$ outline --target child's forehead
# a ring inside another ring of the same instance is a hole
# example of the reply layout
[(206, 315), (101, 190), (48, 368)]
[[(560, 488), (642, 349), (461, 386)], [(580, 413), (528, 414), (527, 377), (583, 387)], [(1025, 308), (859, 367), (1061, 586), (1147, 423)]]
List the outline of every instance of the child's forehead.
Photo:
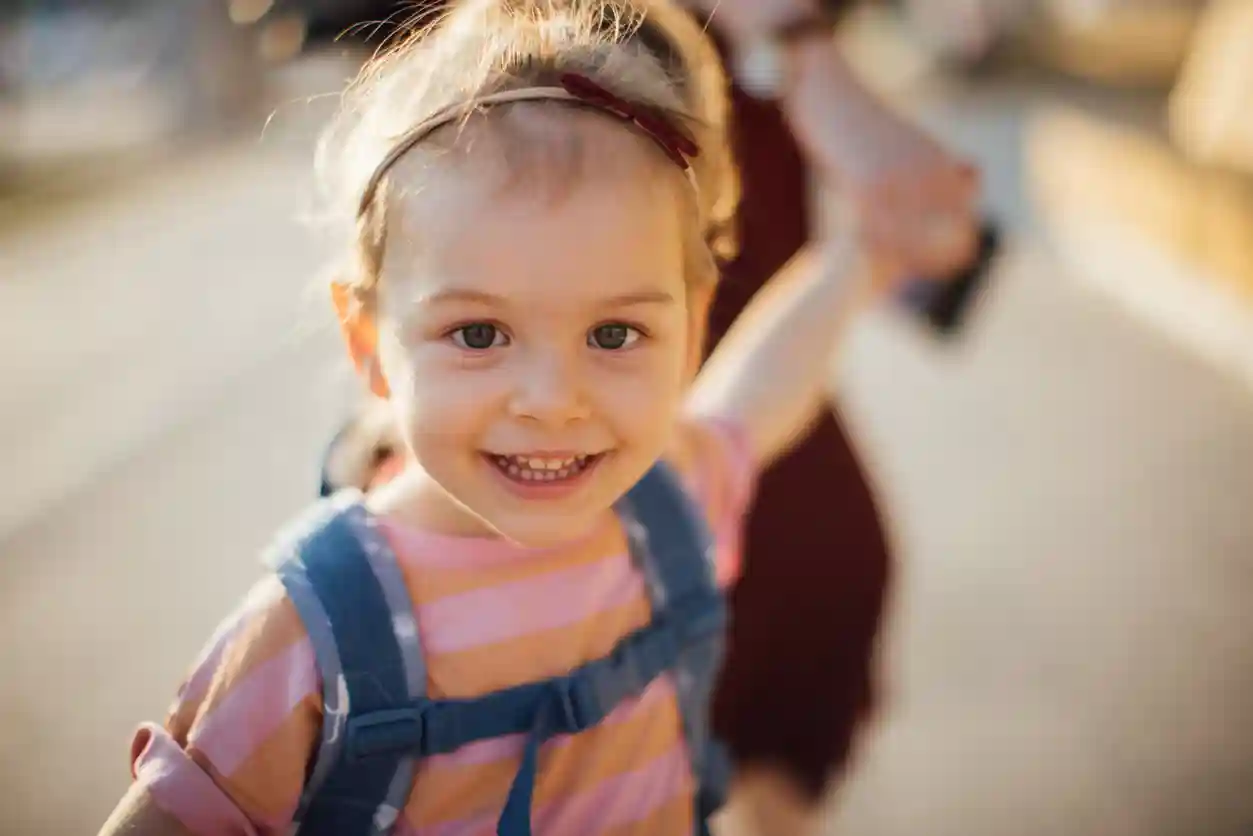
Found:
[(540, 235), (527, 235), (537, 225), (529, 224), (507, 240), (492, 235), (479, 242), (464, 240), (434, 244), (430, 253), (410, 261), (391, 258), (381, 285), (386, 307), (397, 314), (417, 309), (432, 311), (490, 307), (519, 312), (552, 314), (581, 313), (593, 308), (663, 306), (680, 301), (686, 295), (682, 258), (676, 249), (659, 242), (653, 246), (631, 247), (627, 240), (614, 244), (577, 236), (553, 242)]
[(425, 298), (452, 288), (510, 299), (550, 299), (556, 294), (568, 294), (571, 302), (646, 292), (681, 293), (683, 274), (681, 217), (674, 194), (675, 185), (658, 176), (645, 155), (637, 169), (623, 163), (585, 171), (556, 190), (527, 178), (503, 182), (498, 173), (464, 164), (446, 168), (437, 164), (422, 189), (402, 192), (389, 219), (383, 281), (399, 295), (393, 300)]
[(558, 203), (583, 186), (591, 190), (582, 197), (612, 200), (625, 193), (646, 194), (653, 201), (674, 199), (675, 164), (662, 158), (654, 144), (633, 130), (602, 115), (555, 103), (541, 103), (504, 112), (494, 111), (461, 125), (452, 125), (434, 134), (426, 147), (420, 147), (394, 164), (390, 178), (400, 188), (394, 189), (408, 215), (423, 221), (446, 219), (456, 210), (481, 213), (519, 198)]

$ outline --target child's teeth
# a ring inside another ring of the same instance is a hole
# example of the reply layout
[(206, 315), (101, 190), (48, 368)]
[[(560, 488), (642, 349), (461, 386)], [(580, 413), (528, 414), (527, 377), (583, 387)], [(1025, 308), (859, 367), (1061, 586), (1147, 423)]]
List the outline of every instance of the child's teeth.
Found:
[(497, 455), (492, 457), (500, 468), (513, 478), (525, 481), (537, 481), (546, 482), (562, 480), (576, 474), (586, 467), (592, 456), (581, 454), (563, 459), (547, 459), (535, 457), (510, 455)]
[(534, 471), (557, 471), (564, 468), (568, 468), (581, 457), (573, 457), (565, 459), (548, 459), (525, 457), (511, 457), (513, 462), (516, 462), (519, 466), (527, 468)]

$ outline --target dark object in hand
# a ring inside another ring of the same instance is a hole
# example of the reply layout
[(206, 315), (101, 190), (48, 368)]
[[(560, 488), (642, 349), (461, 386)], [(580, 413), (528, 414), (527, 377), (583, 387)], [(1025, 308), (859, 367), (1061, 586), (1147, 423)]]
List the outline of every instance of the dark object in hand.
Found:
[(945, 338), (952, 338), (962, 331), (973, 304), (986, 287), (988, 275), (1000, 247), (1000, 229), (993, 221), (985, 221), (981, 228), (976, 257), (968, 267), (949, 279), (942, 281), (918, 281), (907, 284), (900, 296), (900, 303), (923, 320), (936, 335)]

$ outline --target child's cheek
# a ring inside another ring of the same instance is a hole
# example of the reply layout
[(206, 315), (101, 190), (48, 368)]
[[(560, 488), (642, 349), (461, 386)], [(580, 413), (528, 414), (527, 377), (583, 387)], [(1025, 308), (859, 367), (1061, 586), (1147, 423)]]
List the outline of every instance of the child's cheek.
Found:
[(600, 411), (609, 422), (618, 426), (620, 434), (633, 438), (656, 440), (666, 435), (679, 409), (686, 386), (683, 356), (655, 357), (647, 367), (603, 379), (599, 391)]

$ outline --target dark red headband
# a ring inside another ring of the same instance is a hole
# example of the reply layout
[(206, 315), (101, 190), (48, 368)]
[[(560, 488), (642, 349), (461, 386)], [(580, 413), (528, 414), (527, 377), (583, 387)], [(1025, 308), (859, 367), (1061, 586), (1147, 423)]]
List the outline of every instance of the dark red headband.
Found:
[(561, 75), (561, 86), (579, 101), (607, 114), (632, 123), (649, 137), (678, 165), (686, 171), (690, 167), (690, 160), (700, 155), (700, 150), (695, 141), (676, 126), (669, 115), (659, 109), (623, 99), (585, 76), (573, 72)]
[[(675, 124), (673, 117), (660, 109), (624, 99), (581, 74), (565, 73), (560, 78), (560, 87), (539, 87), (502, 91), (484, 96), (470, 104), (470, 109), (524, 101), (563, 100), (575, 102), (630, 124), (650, 139), (695, 182), (690, 161), (699, 155), (700, 150), (695, 141)], [(369, 206), (380, 181), (402, 156), (433, 132), (467, 113), (467, 104), (458, 104), (437, 112), (405, 134), (377, 166), (363, 189), (357, 214), (363, 214)]]

